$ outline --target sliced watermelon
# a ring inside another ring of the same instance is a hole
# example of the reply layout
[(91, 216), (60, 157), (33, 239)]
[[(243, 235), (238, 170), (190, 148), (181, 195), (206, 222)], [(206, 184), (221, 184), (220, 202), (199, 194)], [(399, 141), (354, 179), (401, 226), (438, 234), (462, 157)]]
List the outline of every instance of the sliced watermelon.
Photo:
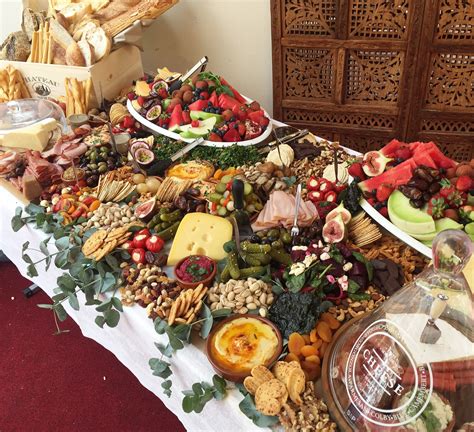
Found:
[(391, 141), (383, 147), (380, 151), (385, 157), (393, 156), (396, 150), (397, 150), (402, 146), (406, 144), (402, 142), (395, 139), (394, 139)]
[(248, 118), (256, 123), (259, 123), (261, 118), (265, 117), (264, 116), (264, 112), (263, 110), (259, 110), (257, 111), (256, 111), (248, 113)]
[(420, 149), (419, 150), (415, 152), (413, 156), (413, 160), (418, 164), (416, 165), (424, 165), (431, 168), (437, 168), (436, 164), (427, 151)]
[(240, 107), (241, 103), (239, 102), (234, 98), (226, 94), (220, 94), (218, 98), (219, 103), (219, 107), (223, 108), (225, 111), (225, 109), (229, 109), (234, 110), (234, 108), (237, 109)]
[(203, 111), (204, 109), (204, 108), (208, 107), (208, 100), (202, 100), (200, 99), (189, 105), (189, 111)]
[(217, 95), (216, 91), (213, 91), (209, 99), (209, 103), (210, 101), (214, 107), (219, 107), (218, 95)]
[(220, 80), (222, 84), (228, 86), (232, 92), (234, 96), (235, 99), (242, 104), (246, 102), (245, 98), (222, 77), (219, 77)]
[(422, 150), (427, 152), (438, 168), (444, 168), (446, 169), (454, 167), (457, 165), (455, 161), (445, 156), (433, 141), (428, 143), (425, 143), (423, 147), (417, 147), (417, 152)]
[(379, 188), (383, 183), (394, 188), (407, 183), (411, 179), (413, 170), (417, 167), (417, 163), (412, 158), (404, 162), (375, 177), (366, 180), (358, 184), (359, 188), (364, 192), (370, 192)]
[(168, 128), (171, 131), (179, 131), (181, 125), (185, 124), (183, 117), (183, 113), (181, 105), (177, 104), (174, 108), (171, 114), (170, 121)]

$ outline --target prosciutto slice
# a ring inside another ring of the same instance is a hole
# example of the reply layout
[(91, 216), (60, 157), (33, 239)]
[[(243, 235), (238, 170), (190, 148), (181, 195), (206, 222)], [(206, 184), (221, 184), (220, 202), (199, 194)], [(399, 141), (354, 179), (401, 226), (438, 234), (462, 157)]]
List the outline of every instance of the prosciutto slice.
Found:
[(48, 186), (53, 183), (60, 182), (63, 170), (58, 164), (52, 163), (43, 158), (42, 157), (40, 152), (36, 151), (26, 151), (25, 156), (27, 163), (27, 167), (25, 171), (25, 175), (30, 174), (34, 176), (39, 183), (43, 186)]
[(0, 177), (5, 177), (12, 173), (20, 162), (23, 160), (23, 156), (16, 152), (12, 151), (8, 151), (0, 155)]
[(84, 136), (90, 132), (91, 128), (89, 125), (83, 125), (75, 130), (74, 134), (62, 136), (50, 150), (42, 152), (42, 157), (49, 159), (49, 158), (56, 163), (62, 165), (69, 165), (73, 159), (77, 158), (87, 151), (87, 145), (82, 142)]
[[(295, 209), (295, 197), (283, 191), (274, 191), (270, 196), (264, 207), (260, 213), (257, 219), (252, 225), (253, 230), (256, 231), (282, 226), (288, 228), (292, 226)], [(298, 226), (310, 226), (318, 217), (317, 209), (311, 201), (301, 201), (298, 216)]]

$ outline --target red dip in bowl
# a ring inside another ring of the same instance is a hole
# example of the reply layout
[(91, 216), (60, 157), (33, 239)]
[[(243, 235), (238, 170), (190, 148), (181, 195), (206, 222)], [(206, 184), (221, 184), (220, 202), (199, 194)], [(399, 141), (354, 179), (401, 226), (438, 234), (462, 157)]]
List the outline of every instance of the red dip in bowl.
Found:
[(176, 274), (181, 280), (185, 282), (192, 283), (200, 282), (206, 279), (213, 273), (214, 269), (214, 263), (211, 259), (206, 256), (202, 255), (191, 255), (182, 261), (176, 269)]

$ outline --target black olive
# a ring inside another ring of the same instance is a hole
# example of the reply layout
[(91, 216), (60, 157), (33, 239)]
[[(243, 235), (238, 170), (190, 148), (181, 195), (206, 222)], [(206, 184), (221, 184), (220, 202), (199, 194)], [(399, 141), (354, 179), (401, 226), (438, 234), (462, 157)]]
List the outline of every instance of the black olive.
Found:
[(190, 188), (186, 190), (186, 193), (192, 196), (197, 197), (200, 195), (200, 191), (196, 188)]
[(263, 238), (261, 242), (263, 244), (270, 244), (271, 246), (272, 241), (268, 238)]
[(94, 186), (95, 186), (95, 182), (93, 178), (94, 177), (88, 177), (86, 180), (87, 185), (91, 187)]
[(258, 235), (254, 234), (249, 238), (251, 239), (249, 239), (251, 243), (261, 243), (262, 240)]

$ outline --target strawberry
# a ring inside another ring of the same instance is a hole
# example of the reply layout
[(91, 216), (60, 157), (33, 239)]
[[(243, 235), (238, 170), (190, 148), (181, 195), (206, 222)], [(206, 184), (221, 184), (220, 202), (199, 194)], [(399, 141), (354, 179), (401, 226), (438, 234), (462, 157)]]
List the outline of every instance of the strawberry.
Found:
[(259, 111), (261, 109), (260, 105), (257, 101), (253, 101), (249, 106), (249, 108), (253, 111)]
[(362, 167), (362, 163), (358, 162), (354, 162), (356, 163), (351, 164), (348, 169), (349, 174), (354, 178), (358, 178), (361, 180), (365, 180), (366, 176), (364, 172)]
[(377, 189), (376, 196), (377, 200), (380, 202), (387, 201), (393, 191), (393, 187), (389, 185), (385, 184), (383, 184)]
[(386, 218), (388, 218), (388, 209), (385, 205), (384, 207), (382, 207), (379, 211), (380, 214)]
[(336, 202), (337, 198), (337, 194), (336, 192), (331, 190), (332, 191), (328, 191), (324, 196), (324, 200), (330, 202)]
[(144, 104), (146, 100), (145, 97), (142, 96), (138, 96), (137, 101), (140, 106), (144, 106), (142, 105)]
[(158, 90), (158, 95), (161, 99), (165, 99), (168, 98), (169, 95), (167, 90), (164, 87), (160, 87)]
[(134, 92), (130, 92), (127, 94), (127, 98), (130, 100), (134, 100), (136, 96)]
[(192, 122), (189, 111), (184, 111), (182, 112), (182, 116), (184, 123), (184, 124), (188, 124)]
[(368, 198), (367, 201), (371, 206), (374, 206), (376, 202), (374, 198)]
[(218, 142), (222, 142), (222, 138), (217, 134), (213, 132), (211, 132), (208, 138), (210, 140), (208, 141)]
[(461, 206), (465, 200), (463, 198), (462, 194), (458, 191), (453, 188), (453, 191), (446, 197), (445, 197), (449, 203), (450, 207), (454, 207), (457, 208)]
[(193, 127), (199, 127), (200, 123), (199, 120), (192, 120), (191, 125)]
[(127, 115), (127, 117), (126, 115), (122, 121), (122, 124), (124, 128), (130, 128), (134, 126), (134, 120), (131, 116)]
[(224, 134), (223, 139), (224, 141), (229, 142), (237, 142), (241, 140), (241, 138), (238, 132), (235, 128), (229, 128), (229, 130)]
[(267, 126), (268, 126), (269, 122), (270, 122), (269, 118), (265, 117), (261, 117), (258, 122), (263, 128)]
[(199, 96), (201, 100), (205, 100), (209, 99), (209, 93), (205, 91), (204, 91), (200, 93), (200, 96)]
[(444, 217), (452, 219), (456, 221), (459, 221), (459, 215), (457, 210), (450, 208), (446, 209), (445, 208), (443, 215)]
[(321, 201), (315, 203), (316, 208), (318, 212), (320, 219), (324, 220), (329, 212), (333, 210), (333, 209), (337, 207), (337, 204), (333, 202)]
[(451, 183), (448, 179), (442, 179), (440, 182), (441, 188), (439, 192), (440, 195), (444, 198), (446, 198), (454, 192), (455, 190), (454, 186)]
[(447, 205), (445, 199), (438, 194), (436, 194), (430, 200), (429, 199), (427, 212), (434, 218), (432, 219), (439, 219), (443, 217), (444, 211), (447, 207)]
[(466, 191), (468, 191), (471, 187), (472, 180), (470, 176), (464, 175), (463, 175), (459, 177), (458, 178), (456, 182), (456, 189), (463, 192)]
[(244, 121), (248, 119), (248, 114), (246, 110), (244, 110), (240, 109), (237, 113), (237, 117), (240, 121)]
[(230, 121), (230, 120), (234, 115), (234, 114), (231, 109), (227, 109), (222, 112), (222, 116), (225, 122), (226, 121)]

